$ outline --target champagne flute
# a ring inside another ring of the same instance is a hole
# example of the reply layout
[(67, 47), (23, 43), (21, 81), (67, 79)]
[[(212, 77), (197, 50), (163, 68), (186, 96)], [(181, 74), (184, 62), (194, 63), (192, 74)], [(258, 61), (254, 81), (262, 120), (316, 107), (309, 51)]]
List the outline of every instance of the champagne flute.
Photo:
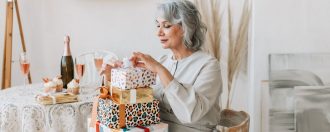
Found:
[(85, 61), (81, 58), (77, 57), (75, 60), (76, 70), (77, 75), (79, 80), (81, 80), (82, 76), (83, 77), (85, 70)]
[(102, 75), (99, 75), (100, 74), (103, 62), (103, 55), (101, 53), (95, 52), (94, 55), (94, 62), (97, 72), (99, 76), (100, 82), (101, 83), (97, 86), (101, 86), (102, 84)]
[(20, 55), (19, 60), (20, 64), (20, 68), (22, 73), (24, 77), (24, 86), (26, 89), (26, 83), (28, 79), (28, 74), (30, 70), (30, 61), (26, 52), (22, 52)]
[(78, 80), (79, 80), (80, 91), (78, 92), (83, 93), (82, 88), (83, 84), (81, 83), (83, 83), (82, 78), (84, 74), (85, 70), (85, 62), (83, 58), (76, 57), (75, 60), (76, 71)]

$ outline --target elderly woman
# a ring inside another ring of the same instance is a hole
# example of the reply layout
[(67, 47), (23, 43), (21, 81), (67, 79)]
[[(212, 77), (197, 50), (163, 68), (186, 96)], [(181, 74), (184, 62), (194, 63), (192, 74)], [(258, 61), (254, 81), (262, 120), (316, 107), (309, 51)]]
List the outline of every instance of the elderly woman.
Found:
[[(168, 49), (172, 52), (163, 56), (157, 61), (149, 55), (138, 52), (133, 53), (131, 60), (135, 66), (146, 68), (158, 74), (156, 85), (153, 86), (154, 92), (154, 97), (160, 100), (160, 114), (162, 122), (169, 123), (169, 132), (181, 132), (210, 131), (214, 130), (220, 119), (220, 113), (219, 98), (222, 91), (222, 83), (219, 62), (212, 56), (200, 50), (204, 40), (206, 29), (205, 25), (201, 22), (200, 14), (192, 2), (184, 0), (168, 0), (158, 5), (158, 16), (156, 19), (157, 31), (157, 35), (164, 49)], [(109, 76), (111, 66), (108, 65), (103, 72)], [(113, 67), (121, 66), (121, 62), (116, 62)]]
[(219, 120), (219, 115), (220, 111), (219, 102), (219, 97), (222, 91), (222, 83), (219, 63), (216, 58), (215, 58), (200, 50), (204, 40), (206, 29), (205, 25), (202, 23), (200, 14), (192, 2), (184, 0), (169, 0), (162, 3), (158, 6), (158, 16), (156, 19), (157, 31), (157, 35), (163, 48), (171, 50), (171, 53), (163, 56), (157, 61), (149, 55), (138, 52), (133, 53), (133, 57), (130, 59), (134, 62), (135, 66), (144, 67), (158, 74), (156, 85), (153, 87), (154, 91), (154, 97), (160, 100), (161, 120), (169, 124), (169, 131), (187, 132), (202, 131), (213, 131)]

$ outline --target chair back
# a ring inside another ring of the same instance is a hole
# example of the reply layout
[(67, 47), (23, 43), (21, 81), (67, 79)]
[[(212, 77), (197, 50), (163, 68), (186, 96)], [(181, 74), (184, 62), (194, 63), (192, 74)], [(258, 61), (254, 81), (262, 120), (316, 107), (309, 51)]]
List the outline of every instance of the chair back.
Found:
[(112, 52), (104, 50), (96, 50), (98, 51), (94, 51), (86, 52), (82, 54), (78, 55), (76, 59), (79, 59), (83, 61), (85, 65), (85, 69), (84, 74), (81, 80), (80, 79), (80, 84), (91, 85), (95, 84), (95, 86), (100, 83), (102, 78), (101, 77), (99, 74), (99, 73), (96, 68), (94, 60), (96, 55), (96, 53), (98, 57), (102, 57), (103, 59), (103, 63), (107, 63), (110, 61), (118, 60), (118, 56)]

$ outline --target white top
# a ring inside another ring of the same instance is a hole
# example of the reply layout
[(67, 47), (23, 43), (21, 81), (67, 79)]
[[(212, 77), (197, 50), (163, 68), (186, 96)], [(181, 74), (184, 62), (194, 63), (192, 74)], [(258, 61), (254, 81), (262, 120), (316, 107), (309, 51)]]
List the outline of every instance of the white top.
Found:
[(160, 112), (161, 120), (169, 124), (169, 131), (186, 131), (190, 132), (199, 131), (212, 131), (218, 123), (220, 119), (220, 113), (219, 98), (222, 91), (222, 82), (219, 62), (213, 57), (201, 51), (197, 51), (188, 57), (178, 61), (172, 59), (174, 54), (165, 55), (160, 58), (160, 63), (170, 71), (174, 78), (166, 89), (161, 83), (159, 77), (157, 77), (156, 85), (154, 87), (154, 97), (160, 100)]

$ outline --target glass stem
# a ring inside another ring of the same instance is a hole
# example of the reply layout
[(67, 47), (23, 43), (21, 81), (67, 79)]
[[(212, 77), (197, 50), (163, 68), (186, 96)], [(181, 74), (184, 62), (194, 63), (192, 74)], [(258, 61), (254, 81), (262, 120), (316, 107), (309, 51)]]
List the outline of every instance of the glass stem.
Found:
[(100, 75), (100, 85), (98, 86), (103, 86), (103, 75)]
[(26, 84), (27, 85), (26, 83), (27, 75), (24, 75), (24, 81), (23, 79), (24, 84), (24, 88), (27, 88)]

